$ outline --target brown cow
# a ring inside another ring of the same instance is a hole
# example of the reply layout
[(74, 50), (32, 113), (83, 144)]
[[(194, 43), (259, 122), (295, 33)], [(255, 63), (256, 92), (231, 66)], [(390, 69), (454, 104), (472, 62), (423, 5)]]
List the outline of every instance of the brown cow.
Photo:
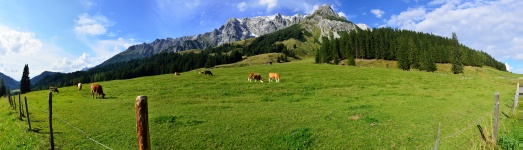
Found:
[(248, 75), (248, 81), (251, 82), (253, 78), (255, 81), (255, 82), (258, 81), (262, 82), (263, 84), (263, 82), (262, 78), (260, 74), (250, 73)]
[(93, 83), (91, 86), (91, 93), (93, 98), (95, 98), (94, 94), (96, 91), (97, 95), (96, 98), (98, 98), (101, 94), (101, 98), (104, 99), (105, 95), (105, 93), (104, 93), (101, 85), (96, 83)]
[(77, 87), (78, 91), (81, 91), (82, 89), (82, 83), (78, 83)]
[(57, 87), (51, 86), (49, 88), (50, 92), (54, 92), (58, 94), (59, 94), (59, 91)]
[(270, 73), (269, 74), (269, 82), (271, 82), (271, 79), (275, 79), (276, 82), (280, 82), (280, 77), (278, 73), (274, 73), (272, 72)]
[(180, 73), (179, 72), (175, 72), (173, 73), (177, 76), (180, 76)]

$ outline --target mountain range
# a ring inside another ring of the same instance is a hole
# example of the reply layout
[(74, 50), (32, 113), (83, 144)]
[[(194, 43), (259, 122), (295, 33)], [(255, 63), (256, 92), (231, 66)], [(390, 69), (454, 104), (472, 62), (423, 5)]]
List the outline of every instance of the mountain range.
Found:
[[(280, 30), (295, 24), (303, 23), (307, 30), (312, 31), (319, 28), (322, 36), (326, 36), (331, 32), (333, 32), (335, 37), (340, 37), (337, 33), (339, 31), (347, 31), (360, 27), (348, 21), (334, 12), (332, 8), (328, 5), (324, 5), (310, 15), (297, 14), (292, 16), (285, 16), (278, 13), (272, 16), (262, 16), (251, 18), (231, 18), (226, 21), (226, 23), (219, 28), (209, 32), (192, 36), (186, 36), (177, 38), (157, 39), (150, 43), (144, 43), (131, 46), (126, 50), (116, 55), (99, 65), (102, 66), (117, 62), (119, 62), (148, 57), (165, 51), (170, 52), (178, 52), (193, 49), (203, 49), (211, 47), (218, 46), (223, 44), (247, 39), (257, 37)], [(366, 25), (360, 24), (361, 28), (367, 29)]]
[[(365, 30), (369, 28), (364, 24), (355, 24), (338, 15), (329, 5), (323, 5), (312, 14), (303, 15), (299, 14), (288, 16), (282, 15), (278, 13), (271, 16), (261, 16), (250, 18), (230, 18), (220, 28), (204, 33), (192, 36), (186, 36), (175, 38), (157, 39), (150, 43), (144, 43), (130, 46), (128, 49), (112, 57), (101, 64), (93, 68), (102, 67), (114, 63), (149, 57), (162, 52), (179, 52), (194, 49), (203, 49), (218, 46), (224, 44), (258, 37), (281, 30), (293, 25), (298, 24), (307, 31), (314, 34), (320, 41), (322, 36), (332, 37), (339, 37), (338, 31), (345, 31), (350, 32), (355, 29), (361, 29)], [(57, 74), (57, 72), (52, 72), (46, 71), (41, 74), (32, 78), (30, 82), (34, 85), (45, 76)], [(81, 71), (87, 71), (92, 68), (85, 68)]]

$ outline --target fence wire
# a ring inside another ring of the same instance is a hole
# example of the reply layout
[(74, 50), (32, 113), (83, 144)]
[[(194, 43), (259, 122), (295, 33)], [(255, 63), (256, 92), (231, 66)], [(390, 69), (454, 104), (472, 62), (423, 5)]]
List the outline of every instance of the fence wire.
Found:
[[(113, 149), (90, 137), (86, 132), (71, 124), (60, 117), (58, 115), (54, 114), (52, 115), (62, 122), (73, 128), (81, 133), (85, 136), (90, 140), (94, 142), (99, 145), (100, 145), (108, 149), (113, 150)], [(47, 112), (40, 110), (41, 112), (46, 113), (47, 113)]]
[[(489, 112), (484, 115), (478, 118), (477, 121), (476, 121), (464, 128), (458, 131), (443, 138), (439, 141), (441, 142), (447, 139), (458, 137), (460, 135), (465, 131), (470, 129), (481, 122), (490, 117), (489, 116), (494, 112)], [(512, 101), (513, 100), (509, 100), (502, 105), (505, 105)], [(435, 149), (435, 147), (431, 148), (434, 149)]]

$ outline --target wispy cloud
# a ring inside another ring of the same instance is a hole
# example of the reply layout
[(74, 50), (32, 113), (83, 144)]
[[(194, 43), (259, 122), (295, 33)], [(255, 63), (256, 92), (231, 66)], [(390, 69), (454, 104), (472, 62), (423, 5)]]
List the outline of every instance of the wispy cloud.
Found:
[(261, 5), (265, 5), (267, 8), (267, 12), (273, 11), (272, 10), (273, 8), (277, 6), (278, 2), (278, 0), (259, 0), (258, 4)]
[(372, 9), (370, 12), (376, 16), (377, 18), (381, 18), (385, 12), (379, 9)]
[(247, 6), (246, 2), (241, 2), (237, 4), (237, 7), (239, 11), (245, 11), (247, 7)]
[(102, 15), (98, 15), (92, 16), (87, 13), (83, 13), (79, 15), (77, 20), (75, 20), (76, 24), (74, 28), (75, 32), (79, 34), (96, 35), (101, 35), (106, 33), (107, 31), (106, 27), (112, 26), (112, 25), (106, 17)]

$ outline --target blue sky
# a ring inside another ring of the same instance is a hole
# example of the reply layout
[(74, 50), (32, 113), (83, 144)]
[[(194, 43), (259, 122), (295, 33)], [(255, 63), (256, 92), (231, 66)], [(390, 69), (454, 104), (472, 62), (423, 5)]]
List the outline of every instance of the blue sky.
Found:
[(211, 31), (219, 27), (232, 17), (239, 18), (280, 14), (290, 16), (298, 13), (309, 14), (323, 4), (329, 4), (338, 13), (354, 23), (363, 23), (370, 27), (391, 27), (431, 33), (442, 36), (450, 37), (452, 32), (456, 32), (460, 42), (474, 49), (487, 52), (498, 60), (507, 64), (512, 72), (523, 73), (523, 20), (521, 16), (523, 12), (523, 1), (513, 0), (399, 0), (296, 0), (292, 1), (274, 0), (238, 0), (226, 1), (204, 0), (113, 0), (109, 1), (101, 0), (39, 1), (18, 0), (14, 1), (5, 0), (0, 2), (0, 72), (12, 77), (16, 80), (20, 80), (24, 64), (29, 64), (31, 78), (46, 70), (50, 71), (71, 72), (87, 67), (94, 67), (132, 45), (142, 43), (147, 43), (160, 38), (189, 36)]

